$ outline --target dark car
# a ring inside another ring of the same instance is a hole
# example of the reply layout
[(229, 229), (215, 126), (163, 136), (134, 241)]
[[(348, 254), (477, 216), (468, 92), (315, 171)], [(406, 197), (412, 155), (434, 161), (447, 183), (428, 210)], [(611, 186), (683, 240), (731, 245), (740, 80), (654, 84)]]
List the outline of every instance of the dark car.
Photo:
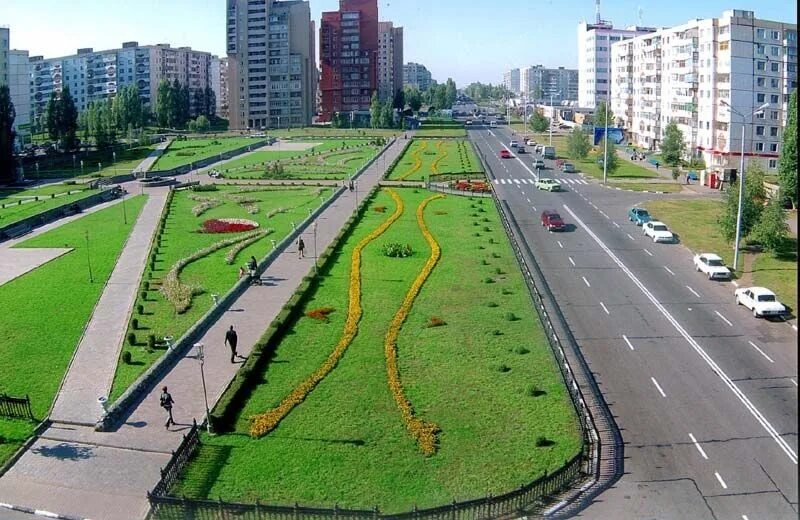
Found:
[(548, 229), (548, 231), (562, 231), (565, 229), (565, 225), (559, 214), (553, 210), (544, 210), (541, 215), (541, 222), (542, 226)]
[(525, 153), (525, 147), (521, 144), (520, 143), (517, 147), (517, 152), (518, 154), (522, 154)]

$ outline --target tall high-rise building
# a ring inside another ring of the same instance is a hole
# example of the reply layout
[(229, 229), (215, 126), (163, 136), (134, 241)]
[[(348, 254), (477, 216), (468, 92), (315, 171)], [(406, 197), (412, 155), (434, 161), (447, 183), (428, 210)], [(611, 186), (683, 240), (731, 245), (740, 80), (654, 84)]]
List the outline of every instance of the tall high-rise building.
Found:
[(520, 70), (520, 88), (519, 93), (527, 95), (530, 100), (548, 102), (552, 99), (553, 104), (568, 100), (578, 100), (578, 69), (553, 68), (546, 68), (541, 65), (530, 66)]
[(5, 85), (9, 87), (10, 98), (15, 110), (15, 117), (12, 127), (16, 134), (16, 145), (21, 146), (30, 140), (30, 68), (28, 58), (28, 51), (10, 49), (10, 28), (0, 27), (0, 86)]
[[(728, 10), (720, 18), (697, 19), (675, 27), (664, 29), (613, 45), (612, 108), (618, 123), (622, 125), (634, 144), (649, 149), (659, 149), (668, 122), (675, 122), (683, 134), (687, 153), (703, 157), (707, 166), (713, 168), (739, 168), (740, 152), (744, 149), (746, 161), (759, 160), (768, 172), (776, 170), (788, 111), (789, 96), (797, 87), (797, 24), (757, 19), (752, 11)], [(746, 118), (731, 112), (723, 103), (728, 103)], [(767, 105), (761, 113), (751, 116), (761, 105)], [(744, 125), (744, 144), (741, 134)]]
[(578, 103), (580, 107), (595, 108), (598, 102), (605, 99), (609, 93), (611, 45), (616, 42), (627, 40), (640, 35), (654, 32), (655, 28), (631, 26), (625, 29), (616, 29), (610, 22), (601, 20), (598, 11), (596, 23), (590, 24), (583, 22), (579, 23), (577, 34), (578, 62), (579, 66), (578, 73), (579, 88), (578, 93)]
[(392, 100), (396, 91), (403, 88), (403, 27), (394, 27), (392, 22), (379, 22), (378, 40), (379, 44), (378, 57), (378, 90), (379, 96), (382, 101)]
[(10, 48), (10, 29), (6, 27), (0, 27), (0, 85), (8, 83), (8, 70), (9, 66), (8, 61), (8, 52)]
[(519, 68), (515, 68), (508, 71), (503, 74), (503, 84), (506, 89), (511, 92), (515, 94), (520, 94), (521, 90), (521, 72)]
[(210, 65), (210, 78), (211, 88), (214, 92), (215, 96), (215, 112), (217, 116), (225, 119), (229, 119), (228, 106), (228, 58), (219, 58), (213, 55)]
[(228, 105), (230, 129), (271, 128), (309, 125), (313, 116), (315, 95), (314, 71), (314, 34), (308, 1), (303, 0), (227, 0)]
[(403, 71), (403, 85), (406, 86), (416, 87), (418, 90), (423, 91), (427, 90), (433, 82), (431, 72), (423, 65), (418, 63), (411, 62), (404, 64)]
[(320, 31), (320, 53), (321, 75), (320, 81), (321, 99), (320, 121), (331, 121), (336, 112), (349, 113), (351, 117), (368, 114), (372, 93), (378, 89), (378, 11), (377, 0), (340, 0), (339, 11), (322, 12)]

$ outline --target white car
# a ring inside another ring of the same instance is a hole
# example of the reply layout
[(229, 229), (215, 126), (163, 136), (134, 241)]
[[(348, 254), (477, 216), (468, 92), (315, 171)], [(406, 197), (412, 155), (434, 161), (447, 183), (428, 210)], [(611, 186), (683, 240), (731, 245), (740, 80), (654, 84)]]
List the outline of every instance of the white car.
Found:
[(513, 148), (517, 147), (519, 143), (518, 142), (517, 140), (511, 140), (510, 143), (510, 147)]
[(773, 292), (763, 287), (750, 287), (748, 288), (740, 288), (735, 291), (735, 296), (737, 305), (742, 305), (751, 310), (755, 318), (769, 316), (783, 316), (786, 312), (786, 307), (779, 302)]
[(531, 146), (535, 146), (536, 144), (535, 140), (529, 139), (526, 141), (526, 145)]
[(725, 279), (730, 280), (732, 275), (731, 271), (726, 267), (722, 258), (715, 254), (709, 253), (696, 254), (693, 260), (696, 270), (707, 275), (710, 280), (717, 279)]
[(674, 242), (674, 237), (665, 224), (659, 221), (650, 221), (642, 225), (644, 235), (651, 237), (654, 242)]

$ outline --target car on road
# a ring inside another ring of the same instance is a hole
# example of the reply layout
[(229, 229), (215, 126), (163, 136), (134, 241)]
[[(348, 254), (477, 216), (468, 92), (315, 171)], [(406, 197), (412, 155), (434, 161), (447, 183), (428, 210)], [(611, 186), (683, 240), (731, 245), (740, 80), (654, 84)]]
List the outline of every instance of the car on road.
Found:
[(512, 156), (510, 152), (506, 149), (502, 149), (499, 153), (499, 157), (504, 159), (511, 158)]
[(532, 139), (528, 139), (526, 142), (526, 145), (530, 146), (535, 147), (537, 143), (533, 140)]
[(517, 140), (511, 140), (510, 143), (510, 147), (512, 148), (516, 148), (518, 145), (519, 144)]
[(557, 191), (561, 191), (561, 184), (557, 180), (553, 179), (539, 179), (535, 184), (536, 188), (540, 190), (551, 191), (549, 192)]
[(644, 235), (651, 237), (654, 242), (674, 242), (674, 235), (669, 231), (667, 226), (662, 222), (652, 220), (643, 224), (643, 231)]
[(563, 163), (561, 166), (561, 171), (565, 173), (574, 173), (577, 171), (576, 170), (573, 164), (569, 163)]
[(541, 222), (542, 226), (548, 229), (548, 231), (564, 231), (566, 226), (560, 216), (556, 211), (552, 210), (544, 210), (541, 215)]
[(544, 146), (543, 148), (542, 155), (547, 159), (551, 159), (555, 160), (556, 158), (556, 154), (555, 147), (551, 146)]
[(652, 220), (652, 219), (647, 210), (642, 208), (633, 207), (628, 211), (628, 215), (629, 221), (634, 222), (637, 226), (641, 226), (646, 223)]
[(542, 159), (535, 159), (532, 163), (532, 167), (535, 169), (546, 169), (546, 165)]
[(706, 274), (710, 280), (719, 279), (725, 279), (730, 280), (732, 275), (731, 271), (726, 267), (722, 258), (715, 254), (711, 253), (703, 253), (694, 255), (693, 262), (697, 271)]
[(749, 287), (747, 288), (740, 288), (735, 291), (735, 300), (737, 305), (742, 305), (748, 309), (752, 310), (754, 317), (779, 316), (783, 316), (787, 311), (786, 307), (779, 302), (775, 294), (771, 291), (763, 287)]
[(497, 126), (497, 122), (495, 120), (491, 120), (493, 121), (490, 121), (490, 128), (496, 128)]
[(525, 153), (525, 147), (521, 144), (520, 143), (517, 147), (517, 153), (520, 154)]

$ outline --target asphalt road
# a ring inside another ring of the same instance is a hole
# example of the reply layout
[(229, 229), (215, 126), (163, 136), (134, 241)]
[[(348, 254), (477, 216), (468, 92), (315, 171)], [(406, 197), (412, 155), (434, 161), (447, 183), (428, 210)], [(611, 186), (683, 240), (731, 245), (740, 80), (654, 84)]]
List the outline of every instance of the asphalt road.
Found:
[[(622, 478), (579, 515), (586, 518), (767, 519), (797, 518), (798, 503), (797, 426), (797, 334), (791, 323), (756, 320), (749, 311), (734, 304), (734, 286), (728, 282), (710, 282), (692, 267), (692, 252), (680, 244), (655, 244), (627, 219), (627, 209), (645, 199), (681, 197), (611, 190), (579, 175), (557, 173), (551, 160), (542, 175), (562, 180), (565, 192), (549, 193), (535, 189), (532, 152), (499, 160), (498, 151), (511, 142), (509, 128), (471, 129), (469, 135), (487, 160), (497, 196), (507, 201), (553, 292), (621, 430), (625, 448), (625, 472)], [(564, 233), (549, 233), (540, 226), (540, 214), (545, 208), (558, 211), (570, 228)]]

